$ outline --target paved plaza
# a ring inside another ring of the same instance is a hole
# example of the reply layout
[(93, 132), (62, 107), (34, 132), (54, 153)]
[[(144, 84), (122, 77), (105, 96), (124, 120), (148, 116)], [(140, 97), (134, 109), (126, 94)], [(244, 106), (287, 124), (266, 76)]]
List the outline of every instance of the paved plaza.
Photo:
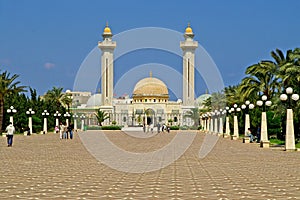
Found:
[[(196, 136), (191, 145), (179, 159), (166, 167), (156, 171), (140, 173), (133, 173), (118, 171), (103, 164), (92, 156), (84, 146), (78, 134), (96, 134), (88, 131), (83, 133), (76, 133), (73, 140), (59, 140), (59, 135), (51, 133), (44, 135), (35, 135), (29, 136), (15, 135), (13, 147), (6, 147), (6, 138), (0, 138), (0, 157), (1, 161), (0, 186), (0, 199), (140, 199), (300, 199), (300, 151), (294, 152), (286, 152), (280, 147), (265, 149), (259, 148), (258, 144), (244, 144), (241, 140), (235, 141), (225, 138), (219, 138), (211, 152), (205, 158), (199, 159), (199, 151), (205, 137), (205, 133), (197, 132)], [(138, 138), (127, 135), (120, 131), (106, 131), (105, 134), (110, 141), (120, 148), (130, 152), (148, 152), (160, 149), (169, 143), (175, 137), (176, 132), (158, 134), (152, 137)], [(138, 134), (146, 134), (142, 132)]]

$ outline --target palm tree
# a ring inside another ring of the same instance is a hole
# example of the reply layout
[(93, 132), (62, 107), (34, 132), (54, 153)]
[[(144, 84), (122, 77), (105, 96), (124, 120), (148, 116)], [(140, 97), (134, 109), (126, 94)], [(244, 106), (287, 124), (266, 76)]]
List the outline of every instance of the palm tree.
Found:
[(197, 127), (199, 126), (200, 115), (199, 110), (198, 108), (191, 108), (190, 110), (186, 112), (184, 116), (185, 118), (189, 118), (193, 120), (194, 122), (194, 126)]
[(16, 81), (16, 79), (20, 76), (16, 74), (12, 75), (6, 71), (0, 74), (0, 130), (2, 130), (3, 121), (4, 109), (4, 98), (11, 94), (16, 93), (22, 92), (26, 92), (25, 88), (27, 87), (25, 86), (18, 86), (19, 83), (20, 85), (20, 81)]
[(246, 69), (246, 74), (248, 74), (248, 76), (243, 79), (240, 85), (240, 93), (243, 97), (243, 101), (252, 97), (253, 98), (257, 98), (260, 94), (261, 93), (265, 94), (268, 98), (269, 99), (273, 97), (275, 93), (279, 88), (279, 84), (277, 76), (276, 77), (278, 70), (278, 65), (275, 63), (271, 61), (262, 61), (258, 63), (250, 66)]
[(52, 90), (47, 91), (46, 95), (45, 96), (45, 100), (48, 101), (53, 102), (55, 104), (56, 108), (56, 110), (62, 106), (67, 107), (69, 112), (69, 107), (72, 102), (72, 100), (71, 95), (67, 93), (63, 93), (63, 88), (61, 88), (53, 87)]
[[(282, 80), (282, 85), (283, 89), (290, 86), (296, 89), (297, 88), (300, 86), (300, 48), (297, 48), (292, 51), (293, 50), (288, 50), (286, 54), (286, 57), (283, 63), (282, 61), (279, 66), (279, 71), (278, 75)], [(300, 91), (296, 91), (299, 92), (300, 92)]]
[(103, 111), (102, 111), (99, 109), (98, 111), (97, 109), (95, 115), (99, 123), (99, 126), (102, 126), (102, 124), (105, 120), (110, 118), (109, 114)]

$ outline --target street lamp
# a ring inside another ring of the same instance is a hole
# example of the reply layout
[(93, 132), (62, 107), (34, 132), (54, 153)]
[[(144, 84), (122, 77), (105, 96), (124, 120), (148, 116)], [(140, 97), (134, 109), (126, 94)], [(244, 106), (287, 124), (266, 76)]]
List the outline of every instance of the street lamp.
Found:
[(244, 111), (245, 109), (245, 129), (244, 133), (245, 137), (248, 130), (250, 127), (250, 119), (249, 112), (248, 114), (249, 109), (253, 109), (254, 108), (254, 104), (250, 103), (250, 101), (246, 101), (245, 104), (244, 103), (241, 107)]
[(32, 133), (32, 115), (36, 114), (34, 113), (36, 112), (31, 109), (33, 108), (29, 108), (28, 112), (27, 110), (26, 113), (29, 117), (29, 121), (28, 126), (30, 130), (29, 129), (30, 132), (30, 136)]
[(54, 116), (56, 119), (56, 126), (59, 127), (59, 117), (62, 115), (58, 112), (60, 111), (56, 111), (54, 114)]
[(269, 107), (273, 104), (272, 103), (270, 100), (267, 100), (267, 96), (265, 95), (264, 95), (260, 98), (263, 100), (258, 100), (257, 103), (257, 105), (263, 109), (261, 119), (261, 134), (260, 147), (265, 148), (269, 148), (269, 142), (268, 137), (267, 124), (266, 107), (266, 106)]
[(214, 131), (217, 135), (218, 133), (218, 118), (219, 114), (218, 110), (215, 110), (214, 113), (215, 118), (214, 119)]
[(47, 110), (44, 110), (42, 114), (42, 115), (44, 118), (43, 132), (44, 134), (47, 133), (47, 117), (49, 116), (49, 112), (48, 114)]
[(82, 114), (80, 117), (81, 119), (81, 130), (84, 131), (84, 119), (86, 118), (85, 115)]
[(299, 95), (297, 94), (293, 94), (293, 90), (291, 87), (287, 87), (289, 88), (286, 88), (286, 94), (281, 94), (280, 97), (281, 101), (285, 102), (286, 101), (288, 102), (287, 113), (286, 123), (286, 127), (285, 146), (285, 150), (296, 150), (295, 143), (294, 127), (293, 118), (293, 111), (291, 107), (291, 99), (296, 102), (297, 101), (299, 100)]
[(66, 112), (64, 115), (64, 116), (66, 119), (66, 124), (68, 128), (69, 126), (69, 120), (70, 116), (71, 116), (69, 112)]
[(17, 111), (13, 106), (9, 106), (11, 107), (7, 109), (7, 113), (10, 114), (10, 121), (12, 124), (13, 126), (13, 116)]
[(73, 115), (74, 121), (74, 130), (77, 131), (77, 121), (78, 115), (76, 113)]
[(233, 104), (235, 105), (231, 108), (231, 112), (233, 112), (234, 116), (234, 127), (233, 140), (237, 140), (239, 137), (238, 122), (238, 118), (236, 114), (236, 112), (240, 112), (241, 111), (241, 107), (240, 109), (237, 104)]
[(230, 129), (229, 116), (228, 116), (230, 109), (229, 107), (225, 107), (224, 113), (226, 114), (225, 130), (225, 134), (224, 137), (229, 137), (230, 135)]

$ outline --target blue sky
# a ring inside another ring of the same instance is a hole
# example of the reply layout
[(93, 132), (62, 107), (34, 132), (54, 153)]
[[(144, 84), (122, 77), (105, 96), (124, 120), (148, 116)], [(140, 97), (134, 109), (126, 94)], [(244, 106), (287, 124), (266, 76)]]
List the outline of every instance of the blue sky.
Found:
[[(300, 46), (300, 28), (299, 24), (300, 14), (300, 1), (294, 0), (253, 0), (249, 1), (231, 0), (224, 1), (218, 0), (204, 1), (200, 0), (180, 1), (134, 1), (107, 1), (91, 0), (87, 1), (59, 0), (0, 0), (0, 70), (7, 70), (13, 74), (19, 74), (21, 83), (36, 89), (41, 96), (54, 86), (72, 90), (76, 74), (81, 64), (88, 54), (102, 38), (103, 29), (108, 21), (113, 33), (117, 34), (130, 29), (145, 27), (160, 27), (184, 32), (188, 22), (190, 22), (197, 41), (201, 44), (213, 59), (221, 74), (225, 85), (235, 85), (243, 78), (246, 67), (264, 59), (271, 59), (270, 54), (271, 50), (278, 48), (284, 51), (295, 48)], [(116, 62), (117, 67), (123, 67), (128, 71), (133, 60), (138, 60), (139, 64), (155, 62), (148, 56), (141, 56), (139, 51), (135, 56), (131, 53), (128, 58), (124, 57)], [(181, 60), (171, 55), (172, 62), (168, 64), (181, 67)], [(205, 93), (205, 86), (198, 88), (197, 94)], [(116, 71), (116, 76), (120, 77), (123, 72)], [(153, 57), (161, 57), (157, 51)], [(200, 78), (196, 84), (202, 84)], [(148, 52), (150, 56), (154, 52)]]

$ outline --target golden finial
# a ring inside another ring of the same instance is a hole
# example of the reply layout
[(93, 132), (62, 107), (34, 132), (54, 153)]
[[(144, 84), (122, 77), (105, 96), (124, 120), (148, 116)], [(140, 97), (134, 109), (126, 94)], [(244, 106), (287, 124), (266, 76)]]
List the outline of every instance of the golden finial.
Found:
[(192, 28), (190, 26), (190, 22), (188, 22), (188, 26), (185, 30), (185, 33), (189, 34), (193, 34)]
[(108, 21), (106, 21), (106, 27), (108, 27)]
[(152, 78), (152, 71), (150, 71), (150, 78)]

